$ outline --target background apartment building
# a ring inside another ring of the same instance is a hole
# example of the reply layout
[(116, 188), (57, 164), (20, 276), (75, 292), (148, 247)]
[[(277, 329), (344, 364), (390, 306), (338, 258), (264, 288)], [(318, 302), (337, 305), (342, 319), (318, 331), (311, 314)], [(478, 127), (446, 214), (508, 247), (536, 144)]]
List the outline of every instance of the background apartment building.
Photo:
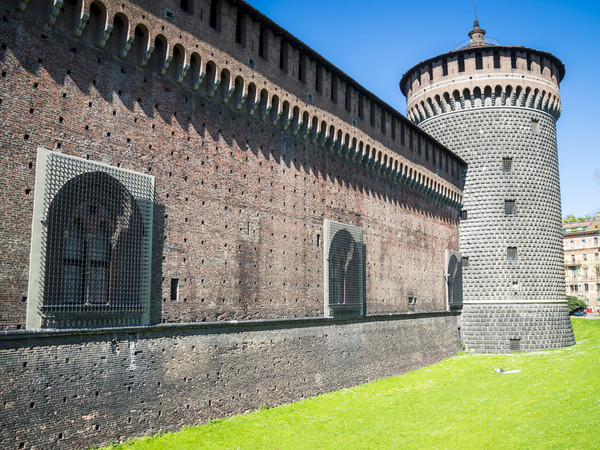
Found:
[(596, 311), (600, 308), (600, 217), (593, 219), (579, 222), (567, 223), (563, 225), (563, 235), (565, 259), (565, 275), (567, 295), (576, 296), (585, 300), (589, 307)]

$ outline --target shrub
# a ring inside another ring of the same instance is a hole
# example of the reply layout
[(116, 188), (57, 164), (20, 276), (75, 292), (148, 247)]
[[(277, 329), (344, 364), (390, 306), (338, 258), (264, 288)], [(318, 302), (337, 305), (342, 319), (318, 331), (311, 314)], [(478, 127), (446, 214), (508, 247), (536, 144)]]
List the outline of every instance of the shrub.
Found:
[(574, 314), (573, 313), (578, 311), (582, 311), (586, 309), (587, 305), (584, 300), (578, 298), (574, 296), (566, 296), (570, 314)]

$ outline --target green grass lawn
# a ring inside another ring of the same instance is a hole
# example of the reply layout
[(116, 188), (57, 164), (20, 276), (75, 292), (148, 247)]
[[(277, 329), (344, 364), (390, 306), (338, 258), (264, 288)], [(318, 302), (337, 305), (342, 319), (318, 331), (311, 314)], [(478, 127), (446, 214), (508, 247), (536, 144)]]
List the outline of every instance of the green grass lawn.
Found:
[[(417, 371), (271, 409), (218, 421), (172, 433), (129, 441), (120, 448), (194, 449), (199, 448), (377, 448), (575, 448), (579, 449), (600, 448), (600, 320), (573, 319), (577, 342), (576, 346), (545, 352), (504, 355), (479, 355), (461, 354)], [(495, 368), (521, 371), (513, 374), (493, 373)]]

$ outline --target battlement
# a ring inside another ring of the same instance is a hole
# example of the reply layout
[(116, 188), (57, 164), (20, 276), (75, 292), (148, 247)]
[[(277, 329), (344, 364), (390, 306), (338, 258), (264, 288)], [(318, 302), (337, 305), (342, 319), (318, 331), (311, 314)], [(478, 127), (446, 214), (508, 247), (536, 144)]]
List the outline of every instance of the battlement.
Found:
[(467, 165), (462, 160), (311, 49), (245, 2), (209, 1), (194, 0), (161, 2), (160, 7), (151, 2), (95, 1), (83, 4), (80, 0), (39, 1), (13, 0), (13, 7), (27, 18), (39, 22), (45, 33), (60, 33), (103, 51), (125, 66), (131, 65), (211, 100), (222, 104), (357, 163), (362, 164), (387, 177), (452, 204), (460, 204), (463, 173)]
[(403, 76), (400, 82), (400, 88), (407, 98), (407, 114), (413, 122), (419, 124), (431, 117), (455, 111), (483, 107), (514, 107), (535, 109), (547, 113), (557, 120), (561, 113), (559, 83), (564, 76), (565, 70), (562, 62), (549, 53), (522, 47), (486, 46), (484, 47), (471, 47), (431, 58), (416, 65)]

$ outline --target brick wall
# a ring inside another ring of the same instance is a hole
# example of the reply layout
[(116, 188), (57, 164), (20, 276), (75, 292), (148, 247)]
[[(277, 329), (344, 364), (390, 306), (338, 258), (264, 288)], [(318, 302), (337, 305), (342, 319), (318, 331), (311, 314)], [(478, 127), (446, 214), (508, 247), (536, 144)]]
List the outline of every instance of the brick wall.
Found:
[[(75, 40), (56, 29), (42, 35), (43, 27), (30, 16), (8, 9), (3, 11), (2, 29), (0, 115), (4, 124), (0, 136), (2, 160), (0, 181), (5, 200), (0, 213), (3, 225), (0, 252), (0, 328), (22, 328), (25, 322), (36, 149), (42, 147), (155, 176), (156, 182), (152, 311), (152, 322), (193, 322), (237, 319), (323, 316), (323, 219), (329, 219), (362, 227), (366, 249), (367, 313), (445, 310), (444, 249), (457, 249), (457, 205), (460, 189), (396, 153), (397, 161), (405, 161), (404, 169), (385, 165), (381, 152), (352, 153), (315, 134), (304, 139), (279, 122), (274, 125), (217, 98), (173, 82), (123, 60), (105, 50), (93, 49), (83, 38)], [(180, 279), (178, 300), (171, 300), (170, 287), (172, 278)], [(407, 305), (408, 294), (420, 297), (416, 307)]]
[(456, 316), (451, 313), (430, 314), (388, 316), (359, 321), (332, 319), (185, 325), (160, 325), (152, 327), (72, 332), (44, 332), (16, 331), (0, 337), (0, 394), (3, 399), (0, 442), (4, 448), (83, 448), (164, 430), (173, 430), (215, 418), (257, 409), (264, 404), (270, 407), (388, 376), (396, 375), (434, 363), (459, 351)]

